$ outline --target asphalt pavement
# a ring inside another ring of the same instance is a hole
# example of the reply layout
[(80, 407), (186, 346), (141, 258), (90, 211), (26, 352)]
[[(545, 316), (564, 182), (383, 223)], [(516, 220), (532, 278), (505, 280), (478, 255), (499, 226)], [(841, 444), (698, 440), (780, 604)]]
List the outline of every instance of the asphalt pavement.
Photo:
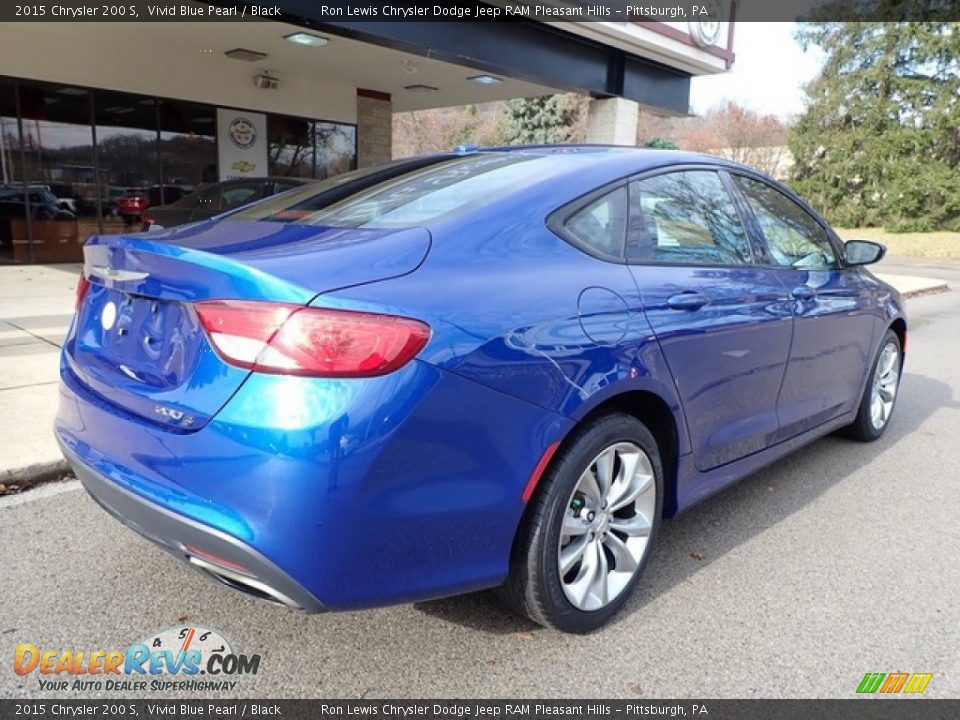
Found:
[[(611, 626), (584, 638), (541, 629), (503, 610), (489, 593), (354, 613), (307, 616), (255, 601), (210, 583), (107, 516), (74, 483), (54, 484), (0, 502), (0, 697), (131, 697), (132, 692), (40, 692), (36, 674), (16, 676), (11, 665), (17, 643), (33, 643), (44, 649), (120, 649), (164, 628), (196, 625), (220, 630), (238, 652), (263, 656), (258, 675), (239, 677), (233, 691), (195, 693), (201, 697), (852, 697), (865, 672), (932, 672), (927, 697), (960, 697), (960, 522), (960, 462), (956, 438), (960, 436), (960, 291), (910, 299), (911, 334), (898, 406), (885, 437), (865, 445), (829, 436), (663, 525), (656, 552), (636, 594)], [(904, 272), (936, 276), (936, 266)]]

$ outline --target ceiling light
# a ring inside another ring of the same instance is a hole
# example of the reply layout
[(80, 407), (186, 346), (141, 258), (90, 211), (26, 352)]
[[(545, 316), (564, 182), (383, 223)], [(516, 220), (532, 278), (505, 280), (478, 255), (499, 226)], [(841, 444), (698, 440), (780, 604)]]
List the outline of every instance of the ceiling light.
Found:
[(423, 84), (415, 84), (413, 85), (405, 86), (405, 90), (415, 93), (429, 93), (438, 92), (439, 88)]
[(490, 75), (482, 74), (469, 77), (467, 79), (473, 82), (483, 85), (494, 85), (502, 83), (503, 79)]
[(56, 90), (57, 93), (65, 95), (75, 96), (79, 96), (86, 95), (87, 91), (85, 89), (70, 87), (63, 87)]
[(329, 40), (328, 38), (305, 32), (296, 32), (284, 36), (284, 39), (295, 44), (313, 47), (320, 47), (328, 44)]
[(126, 114), (134, 111), (134, 109), (129, 107), (119, 106), (113, 106), (104, 108), (104, 112), (112, 113), (117, 114)]
[(268, 56), (266, 53), (240, 48), (236, 48), (225, 52), (226, 56), (232, 59), (241, 60), (251, 62), (259, 61)]

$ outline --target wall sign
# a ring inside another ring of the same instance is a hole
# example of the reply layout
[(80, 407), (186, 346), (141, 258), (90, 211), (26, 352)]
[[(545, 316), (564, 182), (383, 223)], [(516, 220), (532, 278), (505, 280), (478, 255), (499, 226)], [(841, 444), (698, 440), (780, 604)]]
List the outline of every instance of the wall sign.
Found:
[(268, 175), (268, 161), (266, 127), (266, 115), (258, 113), (217, 108), (217, 132), (219, 179), (224, 180)]

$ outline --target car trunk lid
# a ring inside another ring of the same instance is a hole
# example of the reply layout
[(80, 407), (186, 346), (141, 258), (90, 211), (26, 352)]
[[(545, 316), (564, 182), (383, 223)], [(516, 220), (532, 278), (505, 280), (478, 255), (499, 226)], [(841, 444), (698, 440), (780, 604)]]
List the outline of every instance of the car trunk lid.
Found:
[(184, 433), (202, 428), (238, 389), (251, 371), (227, 364), (217, 355), (201, 326), (193, 304), (205, 300), (236, 299), (306, 305), (318, 294), (347, 286), (382, 280), (415, 271), (429, 250), (430, 236), (426, 229), (375, 230), (280, 226), (269, 223), (243, 223), (226, 221), (139, 236), (95, 236), (86, 244), (84, 273), (91, 284), (77, 312), (74, 329), (65, 346), (65, 356), (74, 375), (98, 395), (135, 416)]

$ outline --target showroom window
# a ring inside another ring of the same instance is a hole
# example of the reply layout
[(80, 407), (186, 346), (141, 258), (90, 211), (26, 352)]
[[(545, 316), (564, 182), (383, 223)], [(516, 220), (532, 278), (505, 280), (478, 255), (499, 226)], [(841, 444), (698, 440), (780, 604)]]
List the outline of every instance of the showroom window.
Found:
[[(0, 262), (81, 260), (81, 245), (91, 234), (123, 232), (138, 228), (148, 205), (168, 203), (218, 181), (217, 108), (213, 105), (0, 76)], [(326, 178), (356, 167), (356, 127), (319, 120), (270, 114), (268, 118), (269, 174), (302, 178)], [(43, 201), (29, 201), (35, 191)]]
[(158, 117), (160, 133), (159, 143), (160, 169), (163, 184), (174, 185), (189, 191), (197, 190), (202, 185), (217, 182), (216, 107), (183, 101), (163, 99), (159, 101)]
[(16, 197), (8, 199), (7, 215), (13, 260), (17, 262), (39, 261), (44, 262), (68, 261), (76, 258), (81, 241), (98, 229), (94, 197), (95, 177), (93, 136), (90, 121), (90, 96), (87, 90), (63, 85), (35, 82), (19, 82), (16, 89), (21, 123), (12, 123), (18, 132), (10, 138), (18, 160), (18, 181), (26, 184), (28, 192), (16, 187)]
[(356, 130), (354, 126), (318, 121), (311, 121), (283, 115), (270, 114), (267, 118), (269, 175), (274, 176), (285, 176), (322, 179), (343, 173), (356, 167)]

